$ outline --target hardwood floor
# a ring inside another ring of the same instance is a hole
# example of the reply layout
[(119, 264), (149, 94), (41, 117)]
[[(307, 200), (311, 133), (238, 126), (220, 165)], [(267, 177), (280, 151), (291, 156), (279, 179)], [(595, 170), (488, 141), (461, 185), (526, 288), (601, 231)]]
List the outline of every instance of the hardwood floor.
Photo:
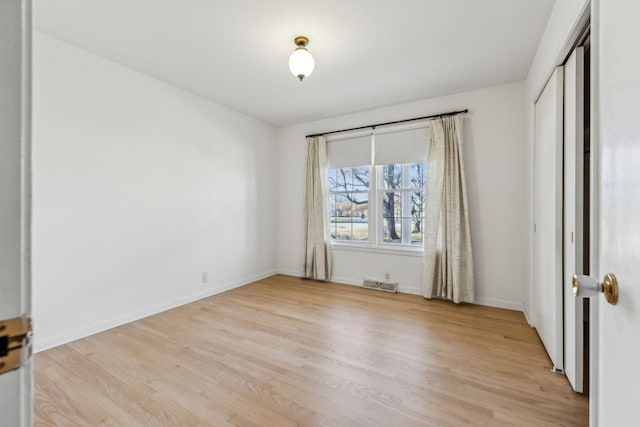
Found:
[(277, 426), (314, 425), (337, 426), (489, 426), (502, 425), (535, 426), (588, 426), (588, 400), (572, 391), (565, 377), (550, 372), (551, 364), (534, 330), (528, 327), (521, 312), (427, 300), (417, 296), (384, 293), (351, 286), (306, 281), (287, 276), (276, 276), (86, 338), (35, 355), (35, 425), (194, 426), (198, 425)]

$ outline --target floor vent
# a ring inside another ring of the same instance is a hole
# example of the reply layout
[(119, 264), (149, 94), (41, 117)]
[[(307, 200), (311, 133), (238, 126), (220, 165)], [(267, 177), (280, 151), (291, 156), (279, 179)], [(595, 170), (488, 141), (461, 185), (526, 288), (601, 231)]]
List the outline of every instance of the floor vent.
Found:
[(363, 283), (363, 287), (371, 289), (380, 290), (390, 292), (397, 292), (397, 283), (368, 279), (364, 279)]

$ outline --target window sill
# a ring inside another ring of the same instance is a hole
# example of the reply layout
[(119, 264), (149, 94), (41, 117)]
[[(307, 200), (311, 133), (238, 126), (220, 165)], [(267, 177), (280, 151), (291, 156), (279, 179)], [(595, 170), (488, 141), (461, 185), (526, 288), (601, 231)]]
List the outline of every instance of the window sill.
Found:
[(347, 252), (354, 252), (384, 254), (397, 256), (414, 257), (424, 257), (424, 251), (422, 247), (417, 248), (401, 247), (396, 248), (383, 246), (374, 247), (368, 244), (332, 242), (331, 245), (333, 250), (340, 252), (342, 251)]

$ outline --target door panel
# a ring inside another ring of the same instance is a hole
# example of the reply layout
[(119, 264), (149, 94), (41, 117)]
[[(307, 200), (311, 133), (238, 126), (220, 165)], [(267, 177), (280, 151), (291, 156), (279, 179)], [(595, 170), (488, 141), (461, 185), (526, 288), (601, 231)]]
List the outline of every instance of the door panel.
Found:
[[(31, 306), (30, 285), (30, 77), (30, 39), (31, 29), (30, 2), (26, 0), (0, 0), (0, 321), (24, 315), (30, 315)], [(0, 375), (0, 426), (31, 426), (31, 365), (22, 368)]]
[(597, 61), (599, 65), (597, 104), (599, 116), (598, 149), (600, 171), (596, 184), (599, 188), (599, 198), (597, 206), (599, 221), (597, 270), (593, 276), (601, 280), (604, 274), (612, 272), (618, 277), (619, 297), (617, 305), (610, 305), (600, 295), (594, 303), (599, 305), (598, 336), (597, 416), (599, 426), (638, 426), (640, 370), (640, 85), (640, 57), (638, 53), (640, 2), (624, 0), (600, 0), (596, 5), (598, 30), (595, 37)]
[(534, 219), (535, 223), (534, 252), (534, 324), (556, 370), (562, 370), (564, 362), (563, 354), (562, 287), (562, 185), (563, 95), (563, 67), (557, 67), (535, 105), (534, 174)]
[(564, 330), (565, 372), (574, 390), (583, 393), (583, 360), (584, 354), (583, 331), (583, 316), (582, 299), (574, 298), (571, 279), (574, 274), (583, 274), (583, 217), (584, 119), (584, 48), (578, 46), (565, 64), (564, 105), (564, 260), (564, 278), (563, 282), (564, 304)]

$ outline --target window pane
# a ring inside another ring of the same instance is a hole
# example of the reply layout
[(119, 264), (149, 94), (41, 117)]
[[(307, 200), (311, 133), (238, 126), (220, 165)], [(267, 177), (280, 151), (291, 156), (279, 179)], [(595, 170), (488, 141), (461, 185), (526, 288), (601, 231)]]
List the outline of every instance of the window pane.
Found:
[(382, 165), (381, 170), (381, 187), (383, 191), (380, 191), (382, 208), (382, 242), (387, 243), (407, 245), (422, 245), (423, 239), (424, 208), (425, 198), (424, 187), (426, 179), (426, 162), (412, 162), (408, 163)]
[(413, 217), (411, 223), (411, 245), (422, 245), (423, 241), (424, 231), (423, 229), (424, 225), (424, 217)]
[(402, 168), (400, 164), (391, 164), (383, 166), (382, 181), (382, 188), (393, 189), (401, 188), (402, 184)]
[(424, 188), (426, 180), (426, 163), (422, 162), (417, 163), (410, 163), (410, 188)]
[(354, 240), (359, 241), (368, 240), (368, 224), (369, 220), (368, 209), (368, 193), (348, 193), (346, 194), (334, 194), (330, 195), (330, 229), (332, 238), (336, 240)]
[(402, 243), (402, 221), (401, 212), (402, 202), (401, 193), (395, 192), (382, 192), (382, 199), (383, 223), (383, 241), (387, 243)]
[(328, 191), (367, 191), (369, 187), (369, 166), (363, 166), (361, 167), (352, 167), (337, 169), (328, 169)]
[(420, 218), (424, 216), (425, 198), (425, 191), (413, 191), (410, 193), (411, 199), (411, 206), (410, 213), (412, 218), (416, 219)]

